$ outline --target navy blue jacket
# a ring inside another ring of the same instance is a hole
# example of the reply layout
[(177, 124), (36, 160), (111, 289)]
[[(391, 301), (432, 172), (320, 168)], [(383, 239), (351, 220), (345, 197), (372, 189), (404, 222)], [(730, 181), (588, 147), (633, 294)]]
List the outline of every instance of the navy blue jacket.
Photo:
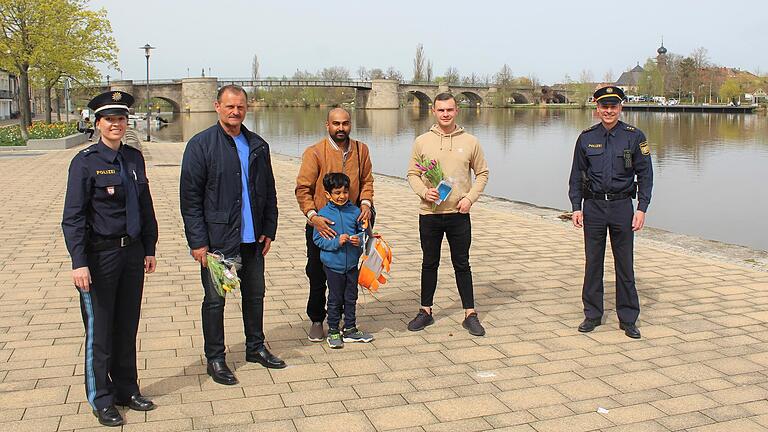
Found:
[[(653, 176), (650, 150), (645, 136), (642, 131), (619, 120), (609, 132), (599, 123), (583, 130), (576, 142), (569, 184), (569, 195), (573, 211), (581, 210), (583, 196), (581, 171), (585, 172), (590, 183), (592, 192), (601, 194), (610, 193), (619, 193), (632, 191), (636, 178), (638, 186), (638, 210), (646, 212), (650, 202), (653, 183)], [(624, 151), (629, 150), (631, 157), (631, 169), (625, 166)]]
[[(88, 266), (87, 257), (87, 244), (102, 238), (119, 238), (126, 235), (126, 197), (120, 172), (120, 165), (117, 159), (118, 153), (100, 141), (77, 153), (70, 164), (62, 222), (62, 227), (66, 244), (72, 260), (72, 269)], [(128, 178), (136, 182), (139, 202), (141, 235), (145, 256), (155, 256), (156, 245), (158, 238), (158, 228), (148, 182), (143, 155), (138, 149), (122, 144), (119, 151), (123, 156), (128, 174)]]
[[(241, 202), (242, 186), (240, 161), (234, 139), (225, 132), (218, 121), (215, 125), (197, 134), (188, 142), (183, 156), (180, 181), (180, 204), (188, 246), (193, 250), (207, 245), (211, 251), (218, 250), (227, 257), (237, 255), (241, 241)], [(261, 137), (241, 126), (241, 132), (247, 140), (250, 146), (248, 189), (253, 219), (254, 233), (257, 239), (262, 235), (274, 240), (277, 228), (278, 212), (275, 183), (268, 144)]]
[(351, 269), (356, 268), (362, 251), (362, 245), (355, 246), (348, 242), (343, 245), (339, 245), (339, 236), (343, 234), (354, 235), (363, 231), (362, 224), (356, 220), (360, 214), (360, 209), (348, 201), (345, 205), (341, 206), (329, 201), (317, 214), (329, 219), (334, 222), (333, 228), (338, 235), (331, 239), (324, 239), (315, 228), (312, 241), (321, 249), (320, 256), (322, 263), (336, 273), (345, 273)]

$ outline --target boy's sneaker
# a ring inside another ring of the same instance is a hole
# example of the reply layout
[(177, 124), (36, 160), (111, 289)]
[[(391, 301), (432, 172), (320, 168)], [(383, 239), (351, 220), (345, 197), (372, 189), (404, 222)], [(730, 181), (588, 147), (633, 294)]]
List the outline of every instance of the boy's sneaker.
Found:
[(372, 334), (360, 330), (356, 328), (356, 327), (351, 329), (345, 329), (343, 335), (343, 342), (348, 342), (352, 343), (357, 342), (367, 343), (372, 341), (374, 338)]
[(330, 348), (335, 349), (343, 348), (344, 343), (341, 333), (337, 330), (329, 330), (327, 341)]
[(312, 322), (308, 335), (309, 341), (316, 342), (322, 342), (325, 338), (325, 334), (323, 328), (323, 322)]
[(414, 319), (410, 321), (407, 327), (409, 331), (418, 331), (422, 330), (427, 326), (434, 324), (434, 320), (431, 313), (426, 312), (424, 309), (420, 309), (417, 315)]
[(462, 324), (463, 327), (468, 330), (471, 335), (478, 336), (485, 336), (485, 330), (481, 324), (478, 318), (477, 313), (473, 312), (466, 317)]

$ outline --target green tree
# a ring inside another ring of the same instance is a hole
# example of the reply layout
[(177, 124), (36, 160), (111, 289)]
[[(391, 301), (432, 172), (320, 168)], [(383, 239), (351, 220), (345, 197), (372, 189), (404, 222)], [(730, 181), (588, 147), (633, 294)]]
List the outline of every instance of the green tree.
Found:
[(88, 81), (97, 79), (99, 75), (94, 63), (103, 62), (116, 66), (116, 45), (111, 33), (111, 28), (104, 9), (97, 11), (88, 10), (86, 0), (0, 0), (0, 67), (14, 71), (19, 79), (20, 125), (23, 139), (28, 139), (28, 127), (31, 123), (31, 107), (29, 97), (30, 78), (45, 83), (53, 83), (47, 89), (50, 98), (50, 88), (64, 76), (70, 77), (78, 81)]
[(721, 99), (725, 101), (725, 100), (735, 102), (737, 98), (738, 98), (742, 91), (738, 81), (732, 78), (728, 78), (722, 85), (719, 90), (719, 95)]

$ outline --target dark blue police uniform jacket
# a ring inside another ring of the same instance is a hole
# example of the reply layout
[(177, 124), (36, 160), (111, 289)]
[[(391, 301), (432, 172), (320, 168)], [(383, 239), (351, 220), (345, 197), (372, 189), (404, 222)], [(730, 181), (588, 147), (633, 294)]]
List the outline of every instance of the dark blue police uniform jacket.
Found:
[[(89, 244), (100, 239), (111, 239), (126, 236), (126, 197), (117, 157), (118, 153), (100, 141), (77, 153), (70, 164), (68, 182), (62, 221), (62, 226), (66, 244), (72, 260), (72, 269), (88, 266), (87, 257), (87, 249)], [(155, 256), (156, 245), (158, 238), (158, 228), (146, 174), (145, 162), (142, 154), (138, 149), (122, 144), (119, 151), (122, 154), (129, 179), (137, 183), (141, 231), (140, 235), (145, 256)]]
[(573, 211), (580, 211), (582, 207), (583, 191), (582, 187), (583, 181), (582, 172), (585, 172), (591, 192), (599, 194), (616, 194), (634, 191), (635, 177), (637, 181), (638, 210), (646, 212), (650, 203), (653, 178), (650, 150), (645, 136), (642, 131), (619, 120), (609, 132), (599, 123), (584, 130), (577, 139), (569, 183), (569, 196)]

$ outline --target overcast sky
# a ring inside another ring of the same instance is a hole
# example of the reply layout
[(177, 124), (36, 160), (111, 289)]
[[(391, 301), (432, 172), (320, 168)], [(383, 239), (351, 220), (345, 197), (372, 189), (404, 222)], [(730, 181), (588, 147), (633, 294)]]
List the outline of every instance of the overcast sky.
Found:
[[(370, 68), (395, 66), (409, 80), (413, 74), (412, 62), (417, 43), (423, 43), (426, 57), (433, 62), (435, 75), (442, 75), (449, 66), (457, 67), (461, 75), (493, 75), (506, 62), (516, 76), (535, 76), (543, 83), (561, 82), (567, 74), (578, 80), (582, 70), (589, 70), (596, 81), (611, 72), (614, 79), (623, 71), (654, 55), (662, 37), (669, 52), (686, 55), (698, 47), (706, 47), (712, 62), (763, 74), (768, 73), (768, 0), (695, 1), (649, 0), (638, 2), (591, 2), (567, 0), (511, 1), (428, 1), (410, 0), (326, 2), (305, 0), (260, 1), (146, 0), (91, 0), (91, 8), (106, 8), (119, 48), (119, 62), (124, 79), (143, 80), (146, 74), (144, 54), (138, 48), (146, 43), (156, 46), (151, 58), (151, 79), (199, 76), (202, 69), (217, 77), (249, 77), (254, 53), (259, 57), (261, 76), (291, 76), (297, 69), (313, 71), (332, 66), (344, 66), (354, 75), (360, 65)], [(116, 80), (121, 72), (103, 70)]]

